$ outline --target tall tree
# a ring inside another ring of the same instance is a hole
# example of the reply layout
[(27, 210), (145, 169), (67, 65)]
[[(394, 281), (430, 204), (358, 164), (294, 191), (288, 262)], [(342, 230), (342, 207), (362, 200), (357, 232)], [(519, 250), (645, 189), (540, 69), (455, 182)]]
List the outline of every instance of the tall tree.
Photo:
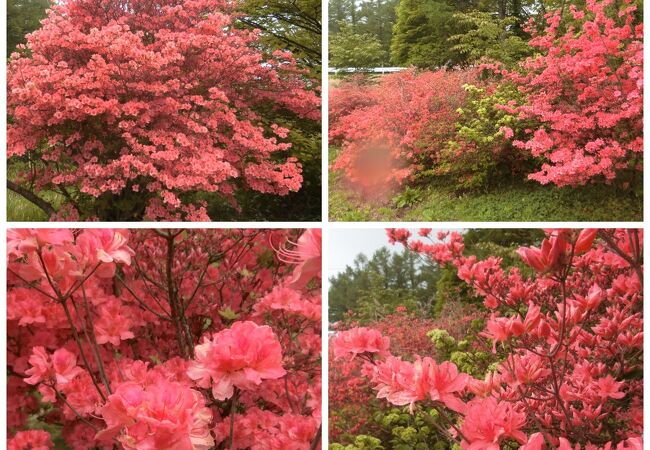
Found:
[(264, 39), (268, 41), (273, 49), (281, 48), (291, 50), (295, 57), (310, 66), (319, 67), (321, 63), (321, 36), (322, 32), (321, 11), (321, 0), (244, 0), (242, 8), (246, 15), (239, 20), (251, 27), (262, 30)]
[(457, 26), (453, 20), (454, 8), (444, 2), (433, 0), (401, 0), (396, 10), (397, 18), (393, 30), (391, 45), (391, 59), (394, 64), (412, 66), (432, 68), (452, 65), (457, 62), (457, 54), (451, 50), (452, 45), (447, 41), (451, 36), (457, 34)]
[(374, 319), (394, 311), (396, 306), (404, 306), (424, 316), (430, 315), (433, 300), (435, 296), (435, 286), (439, 276), (437, 267), (423, 264), (417, 254), (407, 251), (395, 254), (384, 247), (376, 251), (369, 260), (364, 254), (358, 255), (352, 266), (348, 266), (343, 272), (330, 279), (329, 302), (329, 316), (331, 321), (340, 320), (346, 312), (352, 310), (362, 318)]

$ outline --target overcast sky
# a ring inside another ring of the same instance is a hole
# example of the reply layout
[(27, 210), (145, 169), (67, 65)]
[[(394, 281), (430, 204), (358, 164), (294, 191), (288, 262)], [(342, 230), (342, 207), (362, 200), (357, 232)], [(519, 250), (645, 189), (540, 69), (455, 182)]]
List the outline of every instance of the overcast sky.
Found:
[[(377, 250), (384, 246), (393, 251), (401, 252), (403, 245), (389, 245), (385, 229), (342, 229), (334, 228), (329, 231), (330, 240), (329, 265), (327, 274), (328, 278), (337, 274), (345, 270), (346, 265), (352, 265), (355, 258), (360, 252), (370, 257)], [(413, 234), (417, 236), (417, 229), (411, 229)], [(435, 228), (433, 234), (435, 237)]]

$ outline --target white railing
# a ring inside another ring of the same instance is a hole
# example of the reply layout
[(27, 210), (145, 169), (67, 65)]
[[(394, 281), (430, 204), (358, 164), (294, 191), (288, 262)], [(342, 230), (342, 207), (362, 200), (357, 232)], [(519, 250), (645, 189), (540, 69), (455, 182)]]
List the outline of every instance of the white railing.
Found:
[(388, 67), (366, 68), (337, 68), (329, 67), (328, 72), (333, 74), (340, 73), (353, 73), (357, 72), (370, 73), (381, 73), (379, 74), (399, 72), (407, 69), (406, 68), (400, 67)]

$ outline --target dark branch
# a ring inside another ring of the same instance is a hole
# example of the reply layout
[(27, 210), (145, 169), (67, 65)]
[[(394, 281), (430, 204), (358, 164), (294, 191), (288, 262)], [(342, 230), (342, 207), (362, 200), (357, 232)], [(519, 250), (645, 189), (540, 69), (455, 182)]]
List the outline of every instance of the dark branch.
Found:
[(56, 214), (56, 211), (52, 205), (35, 194), (27, 189), (10, 180), (7, 180), (7, 187), (12, 191), (21, 196), (35, 205), (45, 212), (49, 216)]

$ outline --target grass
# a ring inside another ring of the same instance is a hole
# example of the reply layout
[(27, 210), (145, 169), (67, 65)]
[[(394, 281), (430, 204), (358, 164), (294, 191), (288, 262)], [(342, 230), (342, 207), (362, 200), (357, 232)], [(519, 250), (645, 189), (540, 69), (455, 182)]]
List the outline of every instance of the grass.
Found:
[(329, 218), (333, 221), (517, 221), (527, 222), (548, 221), (613, 221), (622, 222), (643, 220), (643, 199), (628, 192), (617, 190), (610, 186), (596, 185), (574, 188), (560, 188), (529, 182), (507, 186), (487, 192), (458, 195), (448, 187), (433, 185), (418, 189), (409, 188), (391, 199), (367, 201), (343, 183), (341, 175), (330, 173)]
[[(49, 218), (45, 212), (25, 198), (20, 195), (13, 192), (7, 189), (7, 221), (12, 222), (49, 221)], [(47, 192), (39, 192), (39, 196), (51, 204), (57, 209), (63, 202), (63, 196), (55, 192), (45, 191)], [(8, 178), (14, 180), (19, 169), (17, 165), (9, 165), (8, 170)]]

